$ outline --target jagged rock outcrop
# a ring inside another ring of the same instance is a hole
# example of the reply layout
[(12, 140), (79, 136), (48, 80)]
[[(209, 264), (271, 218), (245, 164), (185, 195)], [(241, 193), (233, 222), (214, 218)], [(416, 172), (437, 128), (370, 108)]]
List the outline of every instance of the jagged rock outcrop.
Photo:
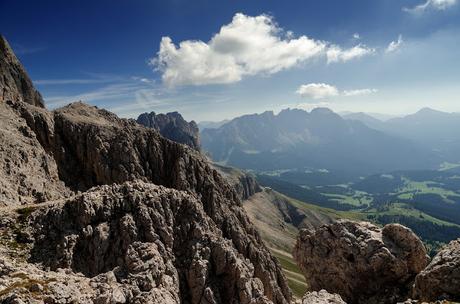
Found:
[(34, 87), (24, 68), (15, 55), (5, 38), (1, 34), (0, 36), (0, 102), (9, 100), (16, 101), (21, 101), (40, 107), (44, 108), (44, 102), (39, 92)]
[(318, 293), (317, 291), (311, 292), (307, 292), (307, 293), (302, 299), (302, 304), (346, 304), (339, 295), (335, 294), (331, 294), (329, 293), (325, 290), (320, 290)]
[(306, 278), (312, 290), (326, 289), (328, 292), (337, 293), (348, 303), (394, 303), (398, 301), (407, 299), (411, 286), (417, 274), (424, 269), (428, 262), (428, 258), (425, 247), (418, 237), (409, 229), (398, 224), (390, 224), (381, 229), (374, 225), (364, 222), (340, 221), (329, 225), (325, 225), (314, 231), (310, 230), (301, 230), (294, 251), (294, 256)]
[(162, 136), (179, 143), (185, 144), (197, 150), (200, 150), (199, 128), (195, 121), (187, 122), (183, 118), (178, 112), (173, 112), (165, 114), (157, 114), (154, 112), (140, 114), (137, 119), (137, 121), (141, 125), (158, 130)]
[[(100, 289), (101, 285), (94, 280), (105, 281), (110, 279), (111, 285), (116, 287), (121, 303), (262, 303), (271, 303), (264, 294), (264, 287), (260, 279), (255, 276), (253, 264), (237, 251), (230, 240), (224, 238), (219, 229), (203, 209), (201, 202), (192, 194), (147, 183), (136, 181), (120, 185), (102, 186), (90, 190), (66, 201), (65, 204), (37, 211), (29, 216), (35, 242), (31, 251), (31, 261), (39, 263), (56, 272), (60, 269), (66, 269), (70, 275), (82, 274)], [(109, 301), (97, 300), (101, 292), (80, 291), (76, 294), (79, 299), (89, 298), (96, 303), (113, 303)], [(49, 294), (44, 291), (43, 296), (56, 297), (54, 290), (49, 288)], [(109, 298), (113, 297), (113, 291)]]
[(413, 293), (413, 297), (420, 300), (425, 301), (448, 300), (457, 302), (460, 301), (460, 239), (452, 241), (438, 252), (431, 262), (422, 272), (417, 275), (415, 282)]

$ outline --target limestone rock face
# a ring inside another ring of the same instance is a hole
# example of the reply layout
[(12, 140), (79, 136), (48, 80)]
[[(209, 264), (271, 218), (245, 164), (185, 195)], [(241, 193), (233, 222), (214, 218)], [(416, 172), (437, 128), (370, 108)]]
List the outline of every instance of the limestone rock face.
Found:
[(240, 200), (246, 200), (255, 194), (262, 191), (262, 189), (253, 175), (245, 172), (236, 168), (219, 165), (214, 163), (213, 166), (221, 175), (225, 177), (230, 184), (231, 184), (238, 194)]
[(396, 224), (386, 225), (383, 229), (366, 222), (340, 221), (332, 224), (323, 226), (314, 231), (310, 230), (301, 230), (294, 251), (294, 256), (306, 278), (312, 290), (326, 289), (328, 292), (337, 293), (348, 303), (394, 303), (399, 300), (405, 300), (415, 277), (428, 264), (428, 258), (425, 247), (418, 237), (409, 228)]
[[(0, 101), (0, 207), (36, 203), (59, 199), (71, 195), (72, 191), (69, 190), (59, 178), (58, 168), (54, 158), (48, 153), (40, 143), (36, 133), (29, 127), (26, 120), (18, 115), (12, 106), (10, 101), (4, 102)], [(49, 114), (44, 109), (36, 107), (20, 102), (25, 107), (34, 108), (34, 112), (43, 114), (43, 120), (52, 119)]]
[(182, 303), (187, 300), (191, 303), (272, 303), (265, 295), (264, 286), (261, 280), (255, 276), (254, 265), (235, 249), (231, 241), (223, 237), (218, 227), (203, 209), (201, 202), (192, 194), (162, 187), (147, 183), (136, 181), (120, 185), (102, 186), (92, 189), (67, 201), (64, 205), (39, 211), (33, 214), (34, 234), (35, 241), (31, 259), (56, 272), (59, 268), (68, 269), (75, 273), (80, 273), (89, 278), (111, 275), (113, 284), (119, 287), (119, 297), (125, 299), (126, 303)]
[(33, 86), (32, 81), (31, 81), (22, 65), (16, 57), (8, 43), (4, 37), (0, 35), (0, 102), (9, 100), (14, 101), (22, 101), (35, 106), (44, 108), (44, 102), (40, 94)]
[(413, 295), (416, 298), (425, 301), (448, 300), (457, 302), (460, 301), (460, 239), (451, 242), (447, 245), (436, 255), (428, 266), (416, 277)]
[(199, 127), (194, 121), (188, 122), (183, 119), (182, 115), (177, 112), (173, 112), (165, 114), (156, 114), (154, 111), (149, 113), (144, 113), (138, 116), (137, 121), (141, 125), (158, 130), (162, 136), (179, 143), (185, 144), (197, 150), (200, 150)]

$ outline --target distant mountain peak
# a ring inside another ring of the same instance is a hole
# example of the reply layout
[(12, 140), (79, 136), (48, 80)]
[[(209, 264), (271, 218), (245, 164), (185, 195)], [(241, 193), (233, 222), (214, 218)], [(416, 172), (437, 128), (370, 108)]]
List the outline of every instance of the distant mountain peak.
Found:
[(153, 112), (140, 114), (137, 120), (138, 123), (147, 127), (155, 129), (160, 132), (161, 135), (169, 139), (189, 146), (197, 150), (200, 150), (199, 130), (197, 125), (194, 121), (188, 122), (184, 119), (180, 113), (176, 111), (165, 114), (157, 114)]
[(430, 108), (431, 107), (425, 107), (421, 109), (414, 114), (446, 114), (448, 113), (444, 112)]
[(312, 109), (310, 113), (313, 114), (336, 114), (335, 112), (330, 109), (326, 107), (319, 107)]

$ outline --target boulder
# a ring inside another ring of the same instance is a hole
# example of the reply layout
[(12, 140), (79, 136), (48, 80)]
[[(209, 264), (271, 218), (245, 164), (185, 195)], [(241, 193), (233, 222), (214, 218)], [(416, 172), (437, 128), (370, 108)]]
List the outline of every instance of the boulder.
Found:
[(294, 251), (294, 256), (306, 278), (311, 289), (315, 291), (325, 289), (329, 292), (339, 294), (348, 303), (394, 303), (398, 300), (405, 300), (415, 277), (428, 264), (428, 258), (425, 247), (418, 237), (409, 228), (396, 224), (386, 225), (383, 229), (366, 222), (340, 221), (329, 225), (322, 226), (315, 230), (302, 230), (299, 234)]
[(454, 301), (460, 301), (460, 239), (452, 241), (447, 245), (435, 256), (431, 262), (422, 272), (417, 275), (413, 291), (413, 297), (425, 301), (447, 300)]
[(303, 298), (302, 299), (302, 304), (346, 304), (338, 294), (331, 294), (329, 293), (325, 290), (320, 290), (318, 293), (317, 291), (311, 292), (307, 292)]

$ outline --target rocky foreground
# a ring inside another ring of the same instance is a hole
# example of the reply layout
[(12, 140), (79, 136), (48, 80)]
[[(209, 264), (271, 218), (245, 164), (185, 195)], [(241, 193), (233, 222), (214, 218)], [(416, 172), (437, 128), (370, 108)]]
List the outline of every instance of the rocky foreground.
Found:
[[(271, 255), (245, 213), (237, 192), (208, 162), (198, 151), (164, 138), (156, 130), (139, 125), (135, 121), (121, 119), (109, 112), (79, 102), (51, 112), (36, 100), (36, 95), (23, 92), (35, 92), (24, 71), (6, 42), (2, 37), (1, 66), (3, 97), (0, 103), (0, 112), (2, 117), (0, 166), (2, 221), (0, 303), (146, 303), (172, 303), (289, 303), (291, 294), (278, 262)], [(114, 286), (116, 291), (101, 291), (98, 284)]]
[[(166, 130), (171, 134), (194, 134), (179, 118), (163, 117), (161, 126), (145, 127), (132, 120), (120, 119), (113, 113), (79, 102), (51, 111), (45, 109), (43, 101), (5, 40), (0, 37), (0, 304), (53, 304), (82, 303), (113, 304), (117, 303), (286, 304), (294, 301), (279, 263), (270, 253), (246, 213), (241, 202), (261, 190), (251, 176), (214, 166), (199, 152), (199, 141), (186, 136), (184, 144), (171, 141), (160, 134)], [(430, 263), (423, 244), (409, 229), (399, 225), (388, 225), (381, 229), (368, 223), (338, 222), (300, 232), (294, 253), (311, 289), (301, 300), (302, 304), (342, 303), (395, 303), (399, 301), (412, 301), (460, 300), (460, 241), (454, 241), (442, 250)], [(169, 128), (184, 126), (184, 133)]]

